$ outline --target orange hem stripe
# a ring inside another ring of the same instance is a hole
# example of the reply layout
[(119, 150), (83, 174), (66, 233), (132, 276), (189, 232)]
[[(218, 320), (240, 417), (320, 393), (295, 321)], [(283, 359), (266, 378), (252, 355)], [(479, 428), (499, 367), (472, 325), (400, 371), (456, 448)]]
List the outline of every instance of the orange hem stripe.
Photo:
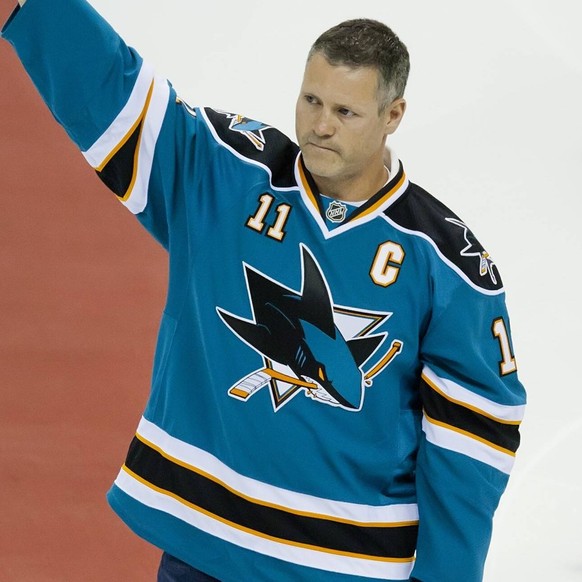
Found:
[(261, 538), (287, 545), (330, 554), (382, 562), (401, 563), (406, 563), (414, 561), (414, 556), (407, 558), (383, 558), (361, 554), (346, 552), (305, 544), (294, 542), (266, 534), (227, 520), (192, 503), (169, 491), (160, 488), (150, 483), (133, 472), (125, 464), (121, 467), (126, 473), (147, 487), (161, 494), (171, 497), (182, 504), (209, 517), (237, 530), (254, 535)]
[(148, 440), (138, 433), (136, 433), (136, 438), (149, 447), (155, 450), (165, 458), (174, 463), (180, 466), (198, 474), (216, 483), (235, 495), (241, 498), (258, 505), (282, 511), (294, 515), (319, 519), (327, 521), (342, 523), (364, 527), (381, 527), (385, 528), (396, 527), (404, 527), (418, 524), (418, 520), (413, 520), (406, 522), (364, 522), (304, 511), (293, 510), (287, 507), (266, 502), (246, 495), (233, 488), (214, 476), (196, 467), (178, 459), (170, 455), (158, 446)]

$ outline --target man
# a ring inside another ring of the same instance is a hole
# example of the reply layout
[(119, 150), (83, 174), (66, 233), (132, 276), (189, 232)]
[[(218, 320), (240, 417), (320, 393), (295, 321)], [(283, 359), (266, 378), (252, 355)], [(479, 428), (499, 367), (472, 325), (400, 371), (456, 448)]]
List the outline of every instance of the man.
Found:
[(419, 580), (423, 582), (481, 581), (495, 508), (505, 487), (518, 443), (525, 396), (517, 376), (502, 283), (496, 266), (461, 219), (409, 179), (395, 153), (386, 150), (386, 138), (396, 130), (405, 111), (404, 90), (409, 67), (407, 50), (390, 29), (372, 20), (349, 21), (324, 32), (310, 51), (296, 109), (298, 146), (271, 126), (241, 116), (205, 108), (191, 108), (82, 0), (22, 0), (3, 30), (50, 108), (102, 180), (170, 253), (169, 289), (156, 351), (151, 395), (126, 461), (108, 495), (111, 506), (135, 532), (164, 550), (158, 580), (276, 581)]

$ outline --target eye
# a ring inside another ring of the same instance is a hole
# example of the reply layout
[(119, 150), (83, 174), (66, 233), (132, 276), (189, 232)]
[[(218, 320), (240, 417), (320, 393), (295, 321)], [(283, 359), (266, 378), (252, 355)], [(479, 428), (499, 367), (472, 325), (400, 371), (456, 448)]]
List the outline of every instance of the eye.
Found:
[(340, 108), (338, 111), (339, 114), (344, 117), (349, 118), (355, 116), (355, 113), (349, 109), (347, 108)]
[(310, 104), (315, 104), (317, 103), (317, 99), (313, 95), (307, 94), (304, 97), (305, 101)]

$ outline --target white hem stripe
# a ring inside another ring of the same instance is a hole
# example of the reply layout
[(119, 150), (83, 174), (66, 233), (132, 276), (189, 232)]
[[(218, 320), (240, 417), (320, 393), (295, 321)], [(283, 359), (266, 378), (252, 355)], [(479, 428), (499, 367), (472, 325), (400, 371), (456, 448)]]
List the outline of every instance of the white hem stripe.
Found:
[(187, 506), (173, 497), (154, 490), (135, 479), (122, 468), (115, 482), (120, 489), (138, 501), (149, 507), (169, 514), (209, 534), (236, 545), (262, 554), (299, 565), (345, 574), (384, 579), (399, 580), (408, 580), (413, 565), (413, 561), (401, 562), (387, 562), (347, 556), (319, 551), (280, 542), (239, 529)]
[(324, 518), (338, 518), (357, 522), (362, 524), (414, 522), (418, 520), (418, 509), (416, 504), (396, 504), (381, 506), (375, 506), (331, 500), (276, 487), (255, 479), (247, 477), (236, 472), (209, 453), (205, 451), (173, 437), (152, 423), (142, 417), (137, 430), (138, 436), (140, 436), (172, 457), (212, 476), (240, 494), (267, 504), (279, 506), (290, 511), (316, 514)]

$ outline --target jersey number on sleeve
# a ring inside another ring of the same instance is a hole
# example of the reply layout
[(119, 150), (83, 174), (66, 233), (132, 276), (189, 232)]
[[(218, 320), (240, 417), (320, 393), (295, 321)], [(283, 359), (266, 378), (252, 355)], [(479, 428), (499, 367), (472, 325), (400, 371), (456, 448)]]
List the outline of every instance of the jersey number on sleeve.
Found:
[(502, 358), (500, 362), (499, 361), (500, 372), (502, 376), (515, 372), (517, 369), (515, 358), (511, 351), (509, 336), (503, 318), (496, 318), (492, 325), (492, 334), (498, 339)]

